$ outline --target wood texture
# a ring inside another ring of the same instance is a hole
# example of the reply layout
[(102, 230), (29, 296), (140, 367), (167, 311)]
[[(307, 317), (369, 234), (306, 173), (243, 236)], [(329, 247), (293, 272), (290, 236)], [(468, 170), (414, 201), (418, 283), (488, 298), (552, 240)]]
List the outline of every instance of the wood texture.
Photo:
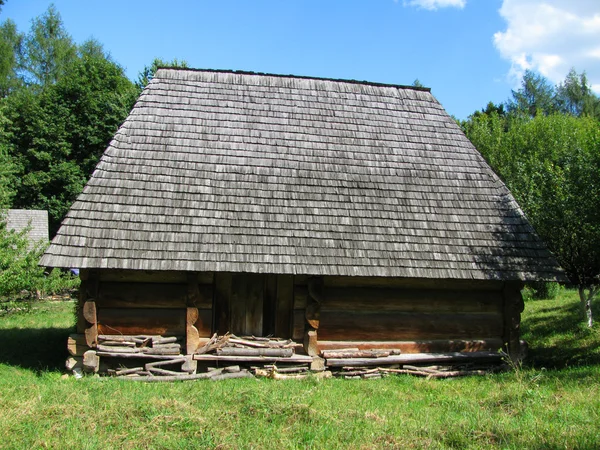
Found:
[(151, 335), (177, 335), (182, 336), (186, 334), (186, 309), (152, 309), (146, 308), (132, 309), (102, 308), (98, 310), (98, 327), (100, 334)]
[(293, 316), (293, 325), (292, 334), (291, 338), (295, 340), (303, 340), (305, 331), (307, 325), (305, 317), (305, 311), (301, 310), (292, 311)]
[(318, 356), (320, 352), (318, 345), (318, 335), (316, 330), (310, 330), (305, 333), (304, 342), (304, 350), (307, 355), (312, 356)]
[(517, 361), (523, 358), (520, 340), (520, 315), (524, 308), (524, 302), (521, 294), (522, 284), (517, 282), (507, 283), (503, 289), (504, 303), (504, 309), (503, 340), (506, 346), (506, 350), (512, 360)]
[(84, 352), (91, 349), (88, 347), (85, 335), (83, 334), (72, 334), (68, 337), (67, 346), (67, 350), (71, 356), (83, 356)]
[(502, 313), (502, 291), (452, 290), (434, 289), (373, 288), (369, 287), (343, 287), (341, 288), (326, 288), (323, 295), (324, 299), (321, 306), (322, 311), (366, 310), (375, 311), (394, 311), (426, 313), (430, 312), (447, 313)]
[(404, 340), (427, 339), (460, 339), (489, 338), (502, 336), (502, 315), (498, 314), (428, 314), (394, 313), (321, 312), (319, 334), (320, 339), (327, 340)]
[(97, 324), (92, 324), (94, 325), (89, 326), (85, 329), (84, 336), (85, 334), (86, 343), (88, 347), (93, 348), (97, 346), (98, 340), (99, 329)]
[(193, 307), (188, 307), (186, 317), (186, 354), (189, 355), (193, 354), (198, 348), (200, 344), (200, 339), (199, 330), (195, 326), (199, 319), (199, 312), (197, 308)]
[(189, 305), (208, 309), (212, 308), (213, 288), (209, 285), (195, 285), (197, 290), (190, 292), (188, 284), (128, 282), (102, 282), (99, 291), (98, 306), (112, 308), (184, 308)]
[(305, 309), (307, 306), (308, 294), (308, 290), (307, 286), (300, 286), (296, 285), (294, 288), (294, 298), (293, 309)]
[(504, 281), (488, 280), (443, 279), (421, 278), (408, 278), (386, 277), (374, 276), (370, 277), (366, 276), (333, 276), (324, 277), (324, 287), (366, 287), (399, 288), (429, 289), (470, 290), (502, 291), (504, 285)]
[(429, 353), (411, 354), (395, 355), (379, 358), (344, 358), (336, 359), (332, 358), (326, 360), (326, 365), (330, 367), (348, 367), (375, 366), (391, 364), (413, 364), (434, 363), (467, 362), (500, 362), (502, 355), (496, 352), (473, 352), (471, 353)]
[(297, 363), (310, 363), (313, 358), (305, 355), (300, 355), (296, 354), (289, 357), (255, 356), (257, 357), (249, 356), (222, 356), (210, 354), (197, 354), (192, 357), (198, 361), (215, 361), (238, 362), (274, 362)]
[(231, 331), (230, 326), (231, 286), (232, 288), (232, 274), (227, 272), (215, 273), (215, 332), (221, 335)]
[(292, 322), (293, 300), (294, 285), (293, 276), (289, 275), (277, 275), (277, 301), (276, 308), (275, 331), (275, 335), (282, 338), (288, 338), (292, 337)]
[(428, 353), (461, 352), (496, 351), (502, 349), (503, 343), (502, 338), (494, 338), (492, 339), (468, 340), (448, 340), (444, 339), (436, 340), (396, 341), (329, 341), (319, 339), (318, 344), (320, 351), (328, 350), (345, 349), (354, 348), (362, 350), (379, 349), (399, 350), (403, 353)]
[(289, 348), (247, 348), (225, 347), (217, 350), (217, 354), (223, 356), (260, 356), (283, 357), (290, 357), (294, 354), (293, 349)]
[(96, 303), (93, 301), (85, 301), (83, 305), (83, 316), (85, 319), (89, 324), (93, 324), (97, 323), (96, 310)]

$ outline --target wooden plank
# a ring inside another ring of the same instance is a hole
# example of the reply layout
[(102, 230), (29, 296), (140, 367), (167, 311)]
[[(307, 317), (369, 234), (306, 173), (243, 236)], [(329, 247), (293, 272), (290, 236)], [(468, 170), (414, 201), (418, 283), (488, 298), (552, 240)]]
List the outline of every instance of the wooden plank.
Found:
[(371, 366), (377, 366), (391, 364), (412, 364), (435, 363), (466, 362), (499, 362), (503, 356), (496, 352), (472, 352), (470, 353), (422, 353), (414, 354), (392, 355), (387, 357), (377, 358), (342, 358), (338, 359), (331, 358), (326, 360), (326, 365), (330, 367), (348, 367)]
[(275, 320), (276, 314), (277, 292), (277, 276), (273, 274), (267, 274), (265, 278), (264, 305), (263, 324), (263, 336), (268, 336), (275, 335)]
[(216, 361), (239, 362), (277, 362), (300, 363), (308, 363), (312, 362), (312, 357), (305, 355), (300, 355), (296, 354), (289, 357), (254, 356), (222, 356), (210, 354), (193, 355), (194, 360), (201, 361)]
[(220, 336), (230, 331), (230, 311), (231, 297), (232, 273), (215, 273), (215, 323), (215, 330)]
[(292, 334), (291, 338), (295, 340), (302, 340), (304, 336), (305, 330), (307, 325), (305, 317), (305, 311), (301, 310), (293, 311), (293, 325)]
[(502, 315), (493, 313), (479, 314), (420, 314), (387, 312), (389, 313), (359, 313), (350, 311), (322, 312), (320, 318), (319, 337), (324, 340), (404, 340), (427, 339), (466, 339), (498, 337), (502, 336)]
[[(292, 321), (294, 277), (291, 275), (277, 275), (277, 301), (276, 308), (275, 331), (275, 335), (282, 338), (288, 338), (292, 337)], [(302, 333), (298, 339), (302, 338), (303, 333)]]
[(445, 339), (435, 340), (399, 341), (328, 341), (319, 339), (318, 346), (320, 351), (342, 349), (354, 348), (362, 350), (379, 349), (399, 350), (403, 353), (432, 353), (455, 352), (496, 351), (502, 348), (503, 342), (501, 338), (493, 338), (489, 339), (467, 340), (449, 340)]
[(187, 275), (186, 272), (178, 271), (150, 271), (115, 269), (104, 269), (98, 271), (98, 275), (101, 281), (106, 282), (124, 282), (147, 283), (185, 283), (187, 279)]
[(435, 312), (444, 313), (457, 312), (455, 313), (471, 312), (475, 313), (502, 312), (502, 292), (455, 290), (425, 289), (376, 288), (354, 287), (334, 288), (330, 287), (324, 289), (324, 299), (321, 310), (336, 311), (352, 310), (375, 311)]
[(196, 285), (196, 291), (190, 295), (188, 284), (148, 283), (120, 282), (103, 282), (100, 286), (98, 296), (98, 306), (112, 308), (118, 307), (127, 308), (184, 308), (189, 305), (201, 308), (212, 308), (213, 287), (209, 285)]
[(244, 335), (263, 336), (264, 293), (265, 281), (265, 276), (262, 274), (244, 274), (247, 279), (246, 290), (246, 299), (245, 297), (246, 309)]
[(444, 280), (432, 279), (410, 278), (378, 277), (361, 277), (339, 276), (327, 276), (323, 278), (326, 287), (394, 287), (424, 289), (478, 290), (495, 291), (501, 291), (503, 287), (503, 282), (499, 281), (481, 280), (454, 280), (448, 279)]
[(523, 358), (520, 340), (520, 315), (524, 308), (524, 304), (521, 292), (523, 285), (521, 282), (507, 282), (503, 290), (504, 303), (503, 306), (503, 340), (506, 345), (506, 350), (513, 361), (517, 361)]
[(86, 328), (84, 333), (86, 341), (87, 346), (93, 348), (98, 344), (98, 336), (99, 332), (97, 324), (92, 324), (94, 325), (89, 326)]
[(98, 327), (100, 334), (149, 335), (164, 335), (168, 336), (177, 335), (185, 335), (186, 331), (186, 309), (157, 309), (143, 308), (135, 309), (113, 308), (99, 308), (98, 313)]

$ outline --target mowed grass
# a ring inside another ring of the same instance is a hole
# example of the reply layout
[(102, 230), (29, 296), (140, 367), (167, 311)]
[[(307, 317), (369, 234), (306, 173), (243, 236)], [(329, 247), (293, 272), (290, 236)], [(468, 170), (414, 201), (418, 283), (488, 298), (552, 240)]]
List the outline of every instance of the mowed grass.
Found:
[(600, 388), (599, 327), (589, 330), (578, 326), (578, 299), (572, 292), (566, 291), (559, 299), (527, 303), (523, 323), (524, 337), (530, 342), (532, 359), (528, 365), (513, 372), (480, 377), (442, 380), (429, 380), (400, 376), (377, 380), (286, 380), (245, 379), (220, 382), (196, 382), (145, 384), (90, 377), (80, 380), (62, 378), (62, 365), (66, 357), (65, 340), (72, 327), (72, 303), (41, 303), (31, 312), (0, 317), (0, 448), (74, 448), (81, 449), (137, 448), (168, 449), (191, 448), (253, 448), (276, 449), (299, 448), (512, 448), (548, 449), (569, 448), (593, 449), (600, 447)]

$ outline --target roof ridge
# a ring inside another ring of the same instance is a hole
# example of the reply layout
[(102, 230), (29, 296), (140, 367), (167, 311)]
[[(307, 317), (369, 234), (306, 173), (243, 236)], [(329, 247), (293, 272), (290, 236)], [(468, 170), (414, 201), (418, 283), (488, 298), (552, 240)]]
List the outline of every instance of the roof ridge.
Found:
[(172, 66), (158, 66), (157, 71), (160, 69), (167, 69), (181, 71), (186, 71), (212, 73), (236, 74), (245, 75), (267, 76), (283, 78), (303, 79), (307, 80), (330, 81), (342, 83), (366, 85), (380, 87), (389, 87), (401, 89), (409, 89), (417, 91), (431, 92), (431, 88), (390, 83), (375, 82), (362, 80), (309, 76), (304, 75), (282, 74), (227, 69), (213, 69), (191, 68), (187, 68)]

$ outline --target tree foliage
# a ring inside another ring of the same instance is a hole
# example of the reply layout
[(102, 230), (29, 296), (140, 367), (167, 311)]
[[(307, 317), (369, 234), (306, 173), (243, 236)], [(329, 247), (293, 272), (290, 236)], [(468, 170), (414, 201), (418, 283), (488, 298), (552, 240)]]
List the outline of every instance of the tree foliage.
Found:
[(150, 65), (145, 66), (143, 70), (139, 73), (138, 78), (135, 84), (140, 91), (144, 89), (145, 87), (151, 80), (158, 69), (167, 67), (172, 68), (186, 68), (189, 66), (185, 60), (178, 61), (180, 60), (174, 59), (169, 62), (160, 58), (155, 58)]
[(534, 118), (513, 111), (505, 116), (496, 111), (474, 114), (461, 125), (465, 133), (508, 186), (539, 234), (547, 243), (556, 256), (571, 282), (579, 286), (583, 305), (586, 310), (588, 324), (591, 324), (591, 301), (600, 283), (600, 123), (594, 118), (583, 113), (579, 118), (570, 113), (537, 114)]
[(21, 87), (7, 90), (8, 94), (1, 102), (5, 115), (4, 132), (0, 139), (0, 147), (11, 160), (14, 197), (11, 206), (15, 208), (45, 209), (49, 211), (51, 233), (55, 232), (71, 204), (80, 192), (110, 140), (132, 107), (138, 92), (134, 84), (124, 76), (123, 69), (107, 56), (98, 41), (90, 40), (79, 46), (75, 46), (65, 30), (57, 12), (51, 7), (42, 17), (35, 19), (28, 34), (22, 38), (25, 49), (22, 53), (17, 76), (21, 77)]

